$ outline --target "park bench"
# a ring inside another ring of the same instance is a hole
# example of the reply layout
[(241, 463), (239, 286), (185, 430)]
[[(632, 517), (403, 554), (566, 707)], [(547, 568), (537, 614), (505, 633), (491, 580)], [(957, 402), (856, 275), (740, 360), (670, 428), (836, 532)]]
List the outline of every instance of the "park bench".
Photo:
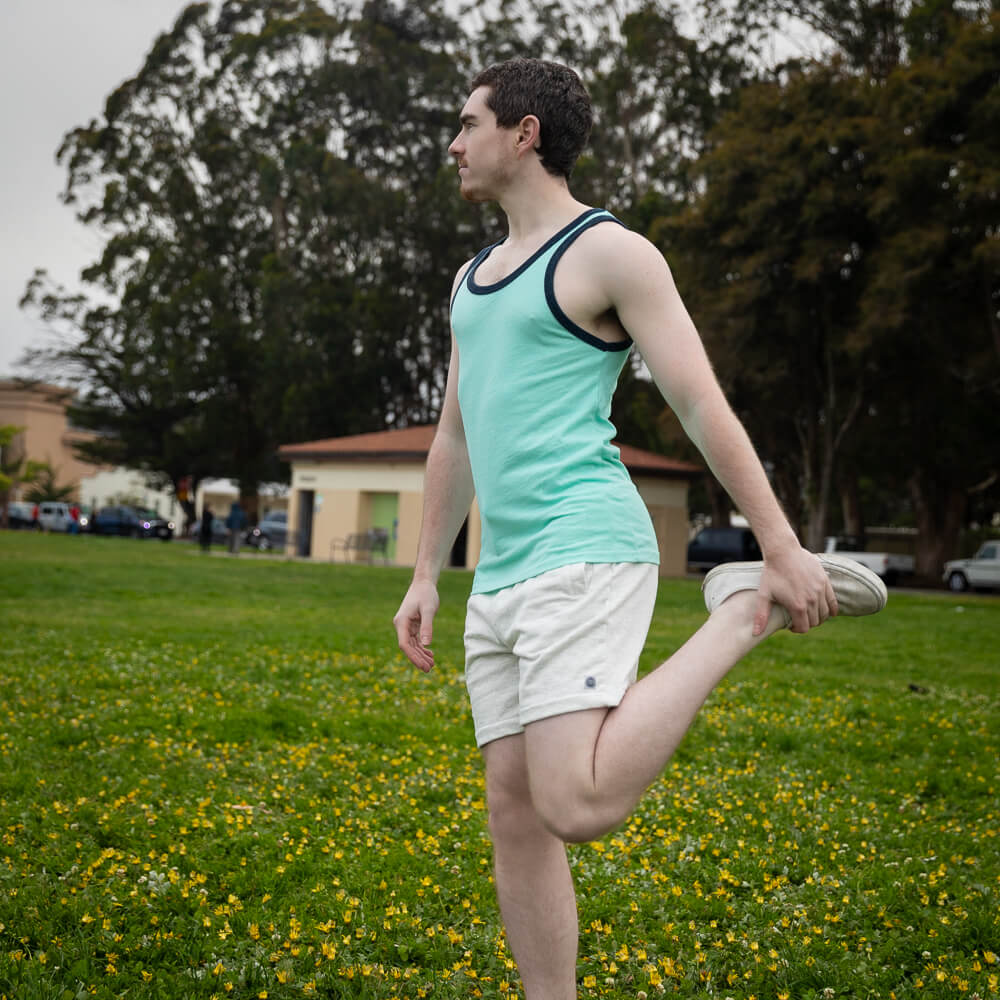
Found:
[(337, 561), (338, 552), (343, 554), (344, 561), (356, 561), (357, 556), (366, 556), (369, 564), (373, 563), (376, 555), (381, 555), (384, 564), (388, 564), (388, 532), (384, 529), (374, 528), (365, 532), (349, 534), (345, 539), (334, 539), (331, 543), (331, 561)]

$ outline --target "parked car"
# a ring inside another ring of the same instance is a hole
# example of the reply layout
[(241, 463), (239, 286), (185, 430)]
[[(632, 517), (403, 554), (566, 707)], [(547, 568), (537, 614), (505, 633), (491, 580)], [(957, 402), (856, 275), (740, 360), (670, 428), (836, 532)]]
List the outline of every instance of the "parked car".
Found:
[(889, 584), (895, 584), (900, 577), (912, 575), (915, 569), (914, 556), (884, 551), (873, 552), (864, 550), (860, 539), (853, 537), (836, 537), (832, 536), (825, 539), (825, 552), (841, 554), (862, 564), (873, 571)]
[(174, 522), (162, 517), (155, 511), (146, 509), (136, 509), (143, 531), (144, 537), (155, 537), (165, 541), (172, 540), (175, 529)]
[(1000, 539), (984, 543), (973, 558), (949, 561), (944, 565), (943, 579), (951, 591), (959, 592), (974, 588), (1000, 589)]
[(97, 535), (113, 535), (140, 538), (156, 537), (165, 540), (171, 539), (174, 531), (174, 523), (161, 518), (153, 512), (140, 510), (124, 505), (102, 508), (91, 520), (91, 530)]
[(245, 537), (246, 543), (263, 551), (274, 548), (284, 549), (287, 537), (287, 511), (275, 511), (264, 516), (257, 525), (248, 530)]
[[(211, 543), (218, 544), (228, 545), (230, 533), (230, 531), (224, 522), (224, 518), (214, 516), (212, 522), (212, 530)], [(198, 542), (200, 539), (201, 519), (197, 518), (191, 525), (188, 530), (188, 538)]]
[(26, 502), (10, 502), (8, 505), (8, 525), (10, 529), (34, 529), (40, 527), (34, 520), (33, 515), (34, 504)]
[(46, 501), (38, 503), (39, 511), (38, 521), (43, 530), (54, 532), (68, 532), (73, 522), (69, 505), (64, 502), (57, 502)]
[(762, 553), (755, 537), (749, 528), (741, 527), (709, 527), (703, 529), (689, 542), (687, 552), (687, 562), (690, 567), (699, 570), (706, 571), (722, 563), (734, 561), (753, 561), (762, 559)]
[(91, 520), (90, 528), (93, 533), (99, 535), (129, 536), (138, 538), (142, 536), (142, 531), (137, 513), (131, 508), (126, 506), (110, 506), (98, 510)]

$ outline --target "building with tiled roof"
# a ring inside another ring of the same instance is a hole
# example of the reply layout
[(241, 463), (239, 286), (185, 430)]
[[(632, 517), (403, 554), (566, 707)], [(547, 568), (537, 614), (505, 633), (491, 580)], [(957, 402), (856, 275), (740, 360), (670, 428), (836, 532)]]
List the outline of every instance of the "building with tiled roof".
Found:
[[(421, 426), (285, 445), (279, 449), (278, 457), (292, 465), (289, 553), (322, 558), (368, 559), (365, 549), (344, 549), (344, 540), (364, 538), (372, 533), (388, 538), (387, 557), (397, 565), (414, 566), (421, 523), (426, 461), (436, 427)], [(684, 575), (686, 568), (686, 548), (688, 537), (688, 486), (703, 471), (699, 466), (619, 443), (621, 457), (649, 510), (659, 542), (662, 575)], [(481, 535), (478, 510), (475, 501), (452, 554), (451, 565), (472, 569), (477, 562)]]

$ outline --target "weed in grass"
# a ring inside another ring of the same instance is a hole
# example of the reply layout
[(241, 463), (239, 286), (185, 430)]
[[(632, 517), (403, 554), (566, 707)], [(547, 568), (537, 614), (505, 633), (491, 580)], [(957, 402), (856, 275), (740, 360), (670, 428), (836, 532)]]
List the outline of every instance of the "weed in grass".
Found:
[[(502, 933), (493, 894), (482, 775), (461, 678), (461, 617), (469, 576), (446, 574), (433, 675), (421, 676), (397, 655), (390, 623), (408, 574), (394, 569), (303, 564), (272, 558), (200, 557), (193, 547), (78, 537), (26, 537), (0, 535), (3, 670), (0, 674), (0, 996), (9, 1000), (96, 997), (160, 1000), (237, 997), (450, 998), (520, 996), (517, 974)], [(750, 657), (710, 698), (687, 740), (626, 825), (600, 842), (570, 849), (580, 900), (580, 997), (771, 997), (996, 997), (1000, 991), (998, 700), (995, 645), (1000, 603), (991, 598), (893, 594), (888, 611), (872, 620), (831, 623), (807, 638), (781, 634)], [(703, 618), (696, 583), (664, 581), (643, 670), (667, 656)]]

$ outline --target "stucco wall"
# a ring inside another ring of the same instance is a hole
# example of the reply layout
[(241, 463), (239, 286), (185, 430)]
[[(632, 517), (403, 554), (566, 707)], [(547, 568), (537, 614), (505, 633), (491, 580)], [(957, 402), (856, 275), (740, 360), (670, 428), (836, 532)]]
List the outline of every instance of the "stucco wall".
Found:
[(657, 537), (660, 556), (659, 576), (672, 577), (685, 575), (687, 566), (686, 557), (688, 537), (688, 515), (687, 502), (688, 482), (679, 480), (665, 480), (657, 478), (637, 476), (634, 480), (638, 490), (648, 509)]
[(78, 460), (73, 451), (73, 443), (91, 439), (94, 435), (69, 428), (64, 407), (72, 395), (64, 390), (55, 390), (51, 387), (26, 388), (9, 381), (0, 381), (0, 425), (11, 425), (26, 428), (15, 440), (14, 447), (20, 446), (26, 459), (48, 463), (53, 470), (57, 485), (73, 485), (77, 490), (76, 499), (80, 502), (90, 502), (88, 498), (79, 495), (79, 483), (82, 478), (93, 474), (98, 467)]
[[(292, 481), (292, 536), (296, 535), (298, 498), (302, 490), (315, 490), (311, 556), (318, 559), (345, 558), (344, 552), (331, 542), (368, 529), (373, 494), (392, 493), (398, 496), (395, 564), (412, 567), (416, 561), (423, 507), (424, 463), (331, 461), (293, 462)], [(635, 482), (652, 518), (659, 542), (662, 576), (682, 576), (686, 571), (686, 549), (688, 537), (687, 481), (637, 476)], [(466, 567), (475, 568), (482, 542), (478, 507), (474, 501), (469, 515), (466, 544)]]

